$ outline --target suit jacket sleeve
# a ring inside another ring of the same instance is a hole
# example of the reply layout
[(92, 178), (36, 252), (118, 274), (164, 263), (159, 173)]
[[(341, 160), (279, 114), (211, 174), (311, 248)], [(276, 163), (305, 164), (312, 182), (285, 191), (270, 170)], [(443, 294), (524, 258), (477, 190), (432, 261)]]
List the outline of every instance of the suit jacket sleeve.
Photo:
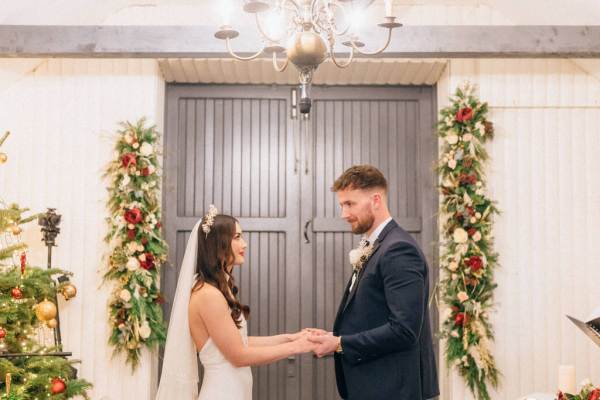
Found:
[(382, 257), (379, 263), (379, 270), (383, 283), (386, 301), (390, 311), (388, 322), (378, 327), (365, 331), (342, 337), (343, 359), (351, 364), (357, 364), (369, 361), (391, 353), (410, 349), (418, 344), (424, 316), (424, 309), (426, 305), (425, 290), (426, 268), (425, 263), (416, 247), (406, 242), (399, 242), (391, 247)]

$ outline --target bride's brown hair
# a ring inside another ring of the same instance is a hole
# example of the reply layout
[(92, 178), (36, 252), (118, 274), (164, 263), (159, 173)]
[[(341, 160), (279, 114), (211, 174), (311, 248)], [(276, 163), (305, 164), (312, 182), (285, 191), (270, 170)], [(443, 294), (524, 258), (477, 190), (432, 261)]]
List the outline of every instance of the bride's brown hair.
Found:
[[(250, 311), (249, 306), (241, 304), (237, 297), (238, 290), (234, 283), (234, 279), (228, 267), (232, 265), (235, 259), (231, 244), (236, 232), (236, 223), (239, 223), (234, 217), (227, 215), (219, 214), (214, 217), (214, 221), (207, 236), (200, 228), (198, 235), (198, 243), (196, 269), (197, 279), (193, 289), (194, 291), (202, 287), (206, 283), (210, 284), (219, 289), (224, 296), (231, 311), (231, 316), (238, 328), (241, 328), (241, 317), (242, 313), (247, 319)], [(201, 222), (206, 224), (206, 215)]]

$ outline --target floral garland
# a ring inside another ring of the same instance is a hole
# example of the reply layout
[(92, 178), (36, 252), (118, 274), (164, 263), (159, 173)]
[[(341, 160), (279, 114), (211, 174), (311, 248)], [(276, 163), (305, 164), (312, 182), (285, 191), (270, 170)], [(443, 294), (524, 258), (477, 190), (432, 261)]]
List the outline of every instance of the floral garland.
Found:
[(440, 259), (440, 266), (443, 272), (440, 287), (442, 301), (448, 306), (440, 336), (446, 340), (446, 360), (449, 366), (454, 365), (475, 397), (484, 400), (490, 399), (487, 384), (497, 387), (499, 374), (489, 346), (494, 337), (489, 319), (489, 311), (493, 305), (493, 291), (497, 286), (492, 275), (497, 264), (497, 254), (493, 251), (492, 222), (493, 215), (498, 213), (495, 203), (486, 196), (483, 166), (488, 157), (483, 144), (493, 137), (493, 124), (487, 120), (487, 103), (481, 103), (475, 95), (473, 86), (466, 84), (458, 89), (451, 99), (451, 105), (441, 110), (438, 125), (438, 133), (443, 143), (438, 169), (440, 175), (442, 240), (444, 245)]
[(557, 400), (600, 400), (600, 387), (595, 387), (591, 382), (587, 381), (586, 382), (582, 382), (582, 386), (578, 394), (574, 394), (564, 393), (560, 390), (557, 395)]
[(121, 123), (115, 147), (115, 158), (106, 168), (106, 176), (110, 179), (108, 207), (111, 215), (107, 219), (109, 231), (105, 238), (110, 247), (108, 258), (108, 269), (104, 276), (105, 281), (112, 281), (115, 285), (109, 301), (110, 322), (112, 329), (109, 343), (114, 346), (115, 353), (126, 352), (128, 362), (134, 371), (139, 363), (142, 346), (153, 349), (165, 341), (166, 333), (161, 306), (163, 299), (158, 289), (159, 268), (165, 262), (167, 254), (167, 246), (161, 235), (160, 185), (161, 177), (158, 156), (159, 134), (154, 126), (146, 127), (144, 119), (140, 119), (135, 125), (128, 122)]

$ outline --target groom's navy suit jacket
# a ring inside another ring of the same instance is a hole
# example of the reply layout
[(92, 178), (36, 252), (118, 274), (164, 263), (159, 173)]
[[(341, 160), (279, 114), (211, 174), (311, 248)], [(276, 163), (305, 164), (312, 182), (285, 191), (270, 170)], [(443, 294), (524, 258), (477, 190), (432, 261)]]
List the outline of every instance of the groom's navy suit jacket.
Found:
[(337, 336), (342, 336), (342, 354), (335, 353), (335, 367), (338, 390), (341, 397), (350, 400), (425, 400), (439, 395), (436, 360), (433, 349), (428, 309), (429, 283), (426, 259), (414, 239), (392, 219), (384, 228), (375, 242), (373, 253), (361, 270), (352, 291), (348, 293), (350, 282), (346, 289), (335, 320), (333, 332)]

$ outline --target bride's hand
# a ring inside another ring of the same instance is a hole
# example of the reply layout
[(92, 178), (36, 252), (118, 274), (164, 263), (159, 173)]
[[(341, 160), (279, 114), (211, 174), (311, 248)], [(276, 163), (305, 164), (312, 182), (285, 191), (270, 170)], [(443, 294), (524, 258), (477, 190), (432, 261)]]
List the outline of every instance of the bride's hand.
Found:
[(297, 354), (313, 352), (317, 345), (309, 340), (307, 336), (298, 339), (293, 342), (294, 346), (294, 353)]
[(321, 336), (322, 335), (331, 335), (332, 333), (333, 332), (329, 332), (322, 329), (316, 328), (306, 328), (302, 331), (304, 332), (308, 332), (311, 335)]
[(310, 334), (306, 329), (302, 329), (304, 330), (295, 333), (289, 334), (285, 334), (285, 337), (289, 343), (290, 342), (295, 341), (302, 338), (308, 337)]

